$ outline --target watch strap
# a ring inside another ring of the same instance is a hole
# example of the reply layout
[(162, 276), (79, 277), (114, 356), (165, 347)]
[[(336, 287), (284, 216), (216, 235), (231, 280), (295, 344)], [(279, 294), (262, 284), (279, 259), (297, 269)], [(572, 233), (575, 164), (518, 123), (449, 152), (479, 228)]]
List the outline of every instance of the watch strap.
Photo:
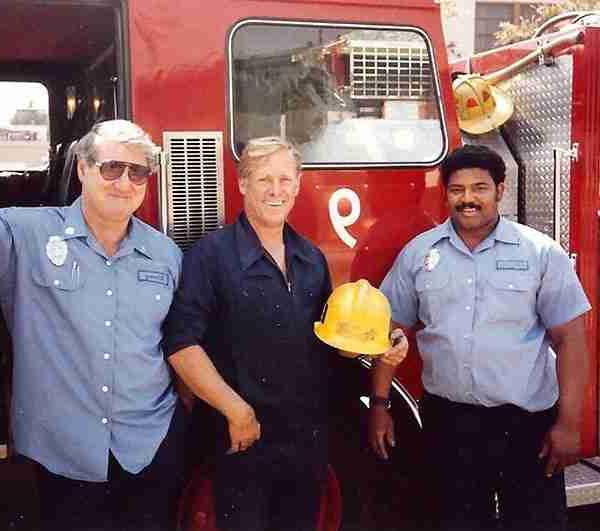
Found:
[(389, 398), (375, 395), (371, 395), (370, 398), (370, 407), (377, 406), (382, 406), (387, 410), (391, 409), (391, 401)]

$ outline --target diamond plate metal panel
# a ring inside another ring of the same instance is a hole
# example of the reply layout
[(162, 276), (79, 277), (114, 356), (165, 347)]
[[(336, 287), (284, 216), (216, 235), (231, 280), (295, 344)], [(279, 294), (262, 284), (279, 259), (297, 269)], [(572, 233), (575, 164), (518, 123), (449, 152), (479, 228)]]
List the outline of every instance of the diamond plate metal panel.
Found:
[[(600, 502), (600, 473), (582, 463), (579, 463), (565, 468), (565, 481), (566, 487), (567, 505), (571, 507), (591, 504)], [(600, 457), (596, 457), (586, 460), (597, 466), (600, 466)]]
[[(503, 129), (511, 147), (520, 164), (519, 187), (519, 217), (522, 222), (552, 237), (554, 236), (554, 169), (553, 150), (557, 148), (567, 150), (571, 147), (572, 76), (573, 68), (572, 57), (567, 56), (557, 58), (553, 65), (536, 65), (512, 78), (502, 86), (514, 101), (516, 112)], [(564, 155), (560, 170), (561, 192), (560, 219), (561, 233), (560, 243), (566, 251), (569, 247), (570, 159)]]
[(222, 132), (164, 132), (163, 139), (167, 165), (166, 170), (167, 232), (182, 249), (186, 249), (205, 233), (222, 225), (224, 221), (223, 162)]

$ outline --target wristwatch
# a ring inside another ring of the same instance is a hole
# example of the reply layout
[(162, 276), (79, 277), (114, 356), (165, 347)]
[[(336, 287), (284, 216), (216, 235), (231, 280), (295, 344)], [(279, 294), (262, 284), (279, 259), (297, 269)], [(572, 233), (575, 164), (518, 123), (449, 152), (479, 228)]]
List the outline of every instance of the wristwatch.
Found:
[(391, 400), (388, 398), (375, 395), (371, 395), (369, 405), (370, 403), (370, 407), (377, 406), (383, 406), (386, 410), (390, 410), (391, 408)]

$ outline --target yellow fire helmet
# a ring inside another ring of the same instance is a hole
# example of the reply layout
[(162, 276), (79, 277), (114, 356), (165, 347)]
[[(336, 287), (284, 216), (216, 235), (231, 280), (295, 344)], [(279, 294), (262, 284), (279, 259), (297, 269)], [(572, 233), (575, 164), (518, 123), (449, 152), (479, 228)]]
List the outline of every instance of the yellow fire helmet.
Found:
[(459, 128), (468, 133), (476, 135), (489, 132), (505, 123), (512, 115), (514, 108), (512, 100), (504, 91), (492, 85), (483, 77), (477, 74), (461, 75), (453, 81), (454, 98), (458, 116)]
[(321, 322), (314, 322), (314, 329), (318, 338), (329, 345), (348, 352), (370, 355), (379, 355), (390, 349), (389, 329), (391, 316), (391, 310), (389, 302), (383, 293), (369, 284), (367, 280), (361, 279), (356, 282), (347, 283), (339, 286), (332, 292), (323, 311)]

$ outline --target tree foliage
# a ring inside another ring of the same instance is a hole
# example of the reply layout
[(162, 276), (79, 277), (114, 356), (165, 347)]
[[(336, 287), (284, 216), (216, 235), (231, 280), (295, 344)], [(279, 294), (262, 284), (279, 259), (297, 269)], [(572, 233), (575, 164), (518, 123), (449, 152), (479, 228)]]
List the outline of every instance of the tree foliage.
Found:
[(547, 20), (562, 13), (573, 12), (595, 11), (600, 10), (600, 0), (561, 0), (552, 4), (545, 4), (534, 6), (534, 13), (529, 17), (520, 17), (519, 24), (514, 24), (510, 22), (504, 22), (500, 23), (500, 30), (494, 34), (497, 44), (504, 45), (530, 38), (538, 27)]

